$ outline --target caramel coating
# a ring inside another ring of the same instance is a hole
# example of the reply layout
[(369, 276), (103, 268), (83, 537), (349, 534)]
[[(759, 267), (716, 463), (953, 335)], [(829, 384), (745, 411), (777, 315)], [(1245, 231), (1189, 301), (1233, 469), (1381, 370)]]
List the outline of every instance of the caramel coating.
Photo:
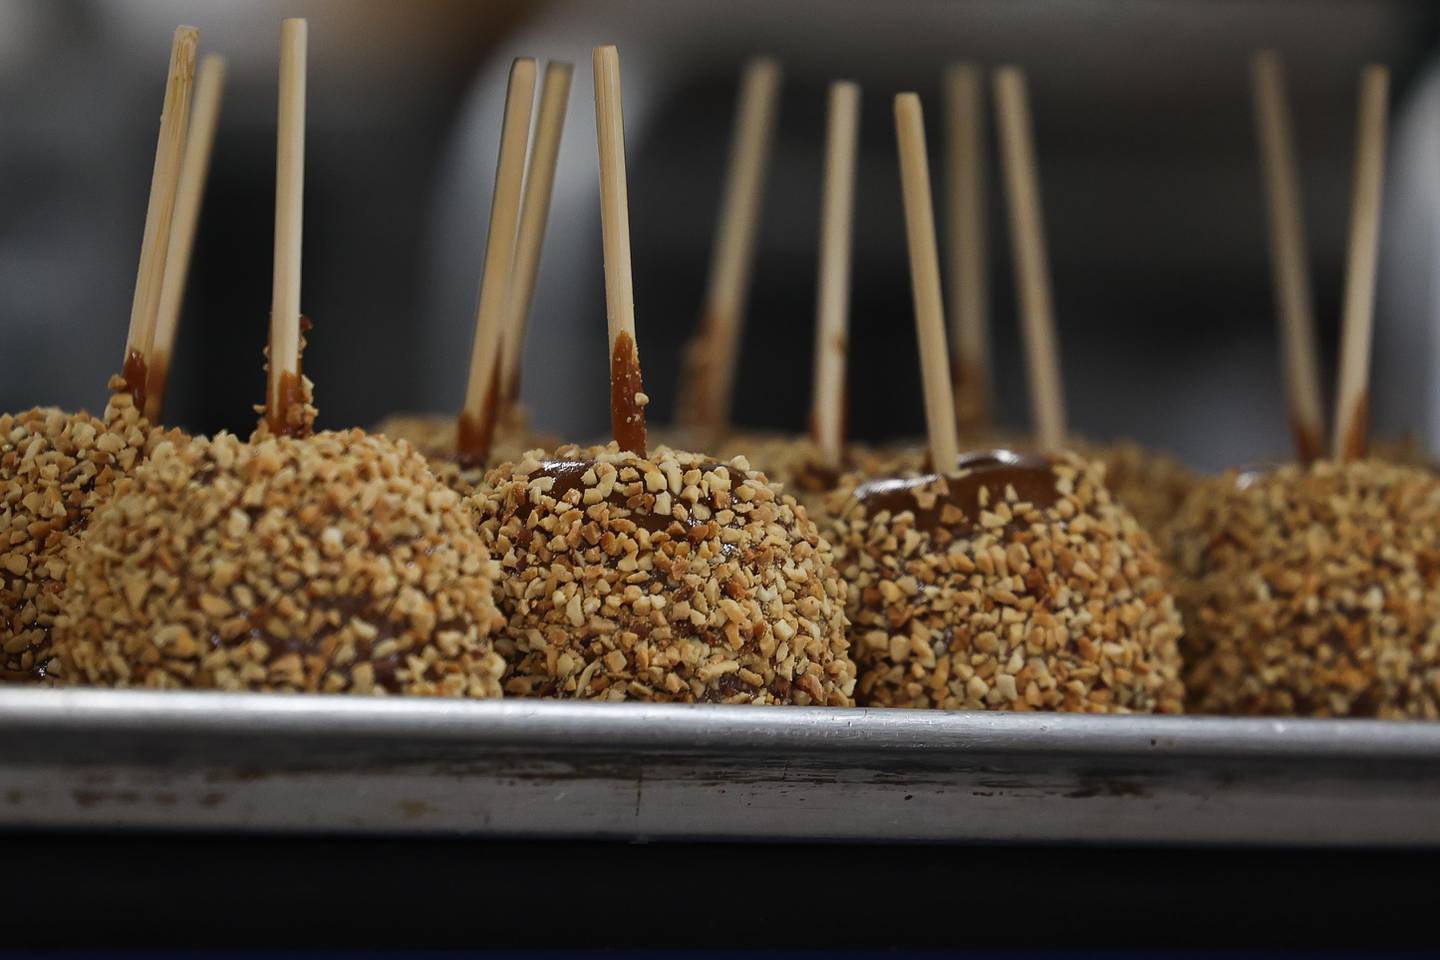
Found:
[(50, 637), (70, 559), (67, 555), (77, 532), (83, 530), (96, 507), (108, 501), (118, 480), (132, 471), (143, 459), (154, 434), (127, 393), (114, 396), (101, 420), (85, 412), (69, 413), (53, 408), (36, 408), (17, 414), (0, 414), (0, 679), (42, 679), (51, 668)]
[(547, 458), (540, 450), (492, 471), (474, 496), (482, 537), (503, 567), (500, 605), (509, 623), (497, 645), (511, 664), (505, 691), (520, 695), (614, 700), (851, 705), (855, 678), (844, 625), (845, 586), (835, 571), (830, 548), (812, 521), (740, 459), (724, 464), (661, 447), (642, 459), (611, 444), (602, 448), (563, 447)]
[(499, 696), (504, 665), (490, 638), (501, 621), (491, 595), (497, 569), (473, 529), (473, 518), (457, 494), (440, 483), (410, 448), (356, 430), (298, 439), (279, 436), (247, 444), (230, 435), (160, 445), (105, 506), (96, 511), (75, 552), (53, 645), (69, 682), (141, 687)]
[(1440, 482), (1430, 471), (1373, 461), (1287, 465), (1267, 474), (1215, 477), (1195, 490), (1169, 531), (1177, 567), (1179, 596), (1189, 630), (1184, 646), (1192, 706), (1203, 712), (1440, 719), (1440, 515)]
[[(914, 509), (870, 508), (851, 483), (836, 493), (835, 520), (827, 532), (836, 546), (837, 562), (851, 589), (847, 608), (860, 675), (857, 698), (861, 705), (1114, 713), (1182, 711), (1184, 697), (1178, 643), (1183, 628), (1153, 544), (1131, 515), (1113, 502), (1103, 483), (1104, 466), (1062, 453), (1047, 466), (1046, 504), (1023, 499), (1006, 480), (986, 484), (984, 472), (966, 471), (913, 486)], [(973, 516), (952, 502), (957, 483), (974, 489)]]

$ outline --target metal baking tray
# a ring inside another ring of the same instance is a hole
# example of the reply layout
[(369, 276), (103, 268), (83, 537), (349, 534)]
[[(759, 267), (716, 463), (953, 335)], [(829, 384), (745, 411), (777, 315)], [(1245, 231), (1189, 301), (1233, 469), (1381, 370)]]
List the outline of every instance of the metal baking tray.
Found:
[(1440, 846), (1440, 723), (1191, 717), (1121, 717), (819, 708), (605, 704), (518, 700), (483, 702), (400, 698), (0, 688), (0, 828), (351, 833), (457, 833), (493, 836), (740, 840), (1030, 842)]

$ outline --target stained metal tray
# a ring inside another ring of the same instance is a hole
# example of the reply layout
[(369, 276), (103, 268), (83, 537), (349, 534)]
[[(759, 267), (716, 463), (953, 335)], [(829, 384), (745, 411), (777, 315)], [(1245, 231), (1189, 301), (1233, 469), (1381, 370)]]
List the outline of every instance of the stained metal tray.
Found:
[(0, 688), (0, 827), (398, 833), (464, 833), (500, 836), (797, 840), (1287, 844), (1440, 846), (1440, 724), (1331, 720), (1084, 716), (810, 708), (697, 706)]

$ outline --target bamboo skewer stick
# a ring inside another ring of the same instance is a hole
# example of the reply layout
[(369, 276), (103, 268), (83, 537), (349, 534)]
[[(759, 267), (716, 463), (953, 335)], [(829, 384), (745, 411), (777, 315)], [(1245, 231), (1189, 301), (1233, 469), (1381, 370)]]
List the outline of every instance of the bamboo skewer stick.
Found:
[(922, 108), (917, 93), (903, 93), (896, 96), (894, 106), (913, 295), (923, 381), (929, 445), (934, 469), (943, 475), (956, 469), (959, 451), (945, 332), (938, 254)]
[(759, 57), (745, 66), (737, 109), (726, 184), (723, 192), (704, 306), (698, 332), (689, 349), (688, 388), (682, 407), (688, 424), (714, 436), (724, 429), (730, 413), (738, 352), (755, 253), (761, 203), (778, 107), (781, 69), (775, 60)]
[(291, 407), (301, 400), (300, 333), (300, 311), (308, 27), (305, 19), (292, 18), (283, 20), (281, 36), (277, 136), (276, 201), (267, 416), (272, 430), (279, 435), (295, 432), (289, 417)]
[(209, 55), (202, 60), (197, 73), (192, 114), (179, 176), (174, 212), (159, 295), (153, 343), (149, 359), (145, 414), (151, 422), (158, 422), (161, 414), (178, 324), (210, 161), (224, 83), (225, 60), (217, 55)]
[(149, 361), (183, 152), (187, 131), (199, 33), (195, 27), (179, 26), (173, 38), (137, 274), (122, 369), (126, 389), (143, 410), (147, 377), (146, 366)]
[(621, 449), (646, 456), (645, 404), (649, 402), (643, 390), (635, 332), (622, 98), (618, 50), (608, 45), (594, 48), (593, 63), (607, 323), (611, 363), (611, 412), (613, 437)]
[(505, 331), (502, 342), (504, 381), (501, 386), (501, 395), (507, 405), (518, 401), (522, 347), (532, 305), (549, 212), (561, 138), (564, 125), (573, 69), (570, 63), (552, 62), (547, 65), (542, 84), (538, 115), (525, 182), (516, 249), (506, 313)]
[(1306, 462), (1322, 455), (1325, 448), (1325, 428), (1309, 271), (1305, 248), (1305, 232), (1291, 120), (1285, 97), (1283, 68), (1275, 51), (1257, 53), (1251, 66), (1257, 132), (1265, 184), (1272, 269), (1288, 403), (1299, 457)]
[(483, 270), (475, 320), (475, 332), (464, 406), (459, 415), (457, 453), (462, 461), (482, 464), (489, 455), (498, 406), (505, 318), (516, 248), (516, 232), (522, 193), (526, 151), (533, 105), (536, 64), (533, 58), (519, 58), (513, 62), (509, 78), (487, 237)]
[(947, 247), (949, 263), (948, 301), (952, 316), (951, 345), (957, 412), (961, 424), (971, 433), (985, 433), (993, 422), (993, 377), (989, 338), (989, 300), (988, 247), (985, 226), (984, 104), (982, 70), (973, 64), (952, 64), (945, 73), (946, 115)]
[(1037, 169), (1034, 153), (1032, 125), (1024, 75), (1017, 67), (1003, 67), (995, 72), (994, 82), (1011, 224), (1011, 237), (1024, 332), (1032, 409), (1039, 447), (1045, 451), (1057, 450), (1065, 444), (1066, 427), (1061, 376)]
[(841, 81), (830, 85), (821, 223), (812, 421), (822, 464), (833, 469), (841, 466), (844, 435), (845, 391), (853, 215), (861, 91), (856, 83)]
[(1367, 449), (1368, 413), (1368, 387), (1385, 155), (1389, 72), (1384, 66), (1370, 65), (1362, 72), (1357, 120), (1357, 140), (1340, 359), (1332, 456), (1341, 461), (1363, 457)]

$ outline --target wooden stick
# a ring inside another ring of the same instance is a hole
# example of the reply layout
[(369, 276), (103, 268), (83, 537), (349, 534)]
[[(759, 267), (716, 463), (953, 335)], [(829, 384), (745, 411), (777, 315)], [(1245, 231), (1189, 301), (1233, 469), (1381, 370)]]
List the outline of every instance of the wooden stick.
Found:
[(211, 54), (202, 59), (197, 74), (193, 108), (180, 172), (174, 212), (159, 297), (153, 343), (148, 366), (145, 415), (152, 422), (158, 422), (161, 414), (181, 308), (210, 161), (224, 83), (225, 61), (221, 56)]
[(729, 419), (739, 345), (754, 261), (761, 203), (778, 108), (781, 68), (775, 60), (758, 57), (745, 65), (737, 107), (728, 170), (716, 231), (706, 296), (699, 330), (690, 351), (692, 368), (687, 371), (686, 401), (682, 405), (691, 424), (713, 435), (722, 430)]
[(282, 21), (277, 124), (277, 152), (274, 249), (267, 414), (272, 430), (278, 434), (290, 433), (288, 410), (300, 396), (301, 274), (308, 25), (305, 19), (292, 18)]
[(573, 68), (570, 63), (552, 62), (547, 65), (541, 90), (539, 111), (525, 181), (518, 236), (506, 311), (505, 333), (502, 342), (504, 380), (500, 390), (505, 403), (512, 404), (518, 401), (523, 340), (532, 305), (548, 217)]
[(1066, 441), (1066, 427), (1061, 376), (1037, 170), (1034, 154), (1032, 124), (1024, 75), (1017, 67), (1002, 67), (994, 73), (994, 85), (1009, 205), (1018, 295), (1023, 320), (1032, 409), (1039, 447), (1046, 451), (1058, 450)]
[(511, 66), (490, 214), (482, 278), (476, 311), (474, 339), (465, 400), (458, 422), (458, 453), (462, 461), (482, 464), (489, 454), (498, 406), (502, 341), (516, 246), (516, 235), (534, 93), (536, 63), (533, 58), (517, 58)]
[(1363, 457), (1367, 449), (1368, 413), (1368, 385), (1386, 142), (1386, 119), (1389, 79), (1388, 68), (1371, 64), (1362, 72), (1357, 120), (1357, 142), (1342, 332), (1342, 338), (1333, 448), (1334, 458), (1341, 461)]
[(178, 183), (178, 178), (187, 131), (199, 33), (195, 27), (179, 26), (173, 37), (135, 288), (122, 368), (127, 390), (143, 410), (147, 376), (146, 365), (149, 360)]
[(993, 423), (992, 366), (989, 339), (988, 248), (985, 227), (984, 113), (981, 69), (972, 64), (962, 63), (950, 65), (945, 72), (946, 112), (947, 249), (950, 263), (948, 291), (952, 320), (951, 345), (957, 416), (970, 433), (985, 433)]
[(608, 329), (611, 363), (611, 405), (613, 438), (621, 448), (642, 457), (646, 455), (646, 428), (644, 407), (648, 400), (643, 391), (635, 333), (622, 97), (618, 53), (615, 46), (597, 46), (593, 53), (596, 125), (599, 163), (602, 235)]
[(955, 470), (959, 455), (954, 403), (948, 363), (938, 255), (922, 108), (917, 93), (901, 93), (895, 97), (894, 107), (914, 304), (921, 362), (930, 452), (935, 471), (943, 474)]
[(856, 83), (841, 81), (830, 85), (821, 223), (812, 419), (822, 464), (837, 469), (841, 466), (843, 441), (853, 213), (860, 110), (860, 90)]
[(1255, 55), (1251, 67), (1257, 133), (1266, 192), (1271, 261), (1287, 396), (1299, 458), (1307, 462), (1321, 455), (1325, 449), (1324, 418), (1309, 271), (1305, 250), (1305, 233), (1291, 121), (1285, 97), (1283, 68), (1276, 52), (1266, 50)]

